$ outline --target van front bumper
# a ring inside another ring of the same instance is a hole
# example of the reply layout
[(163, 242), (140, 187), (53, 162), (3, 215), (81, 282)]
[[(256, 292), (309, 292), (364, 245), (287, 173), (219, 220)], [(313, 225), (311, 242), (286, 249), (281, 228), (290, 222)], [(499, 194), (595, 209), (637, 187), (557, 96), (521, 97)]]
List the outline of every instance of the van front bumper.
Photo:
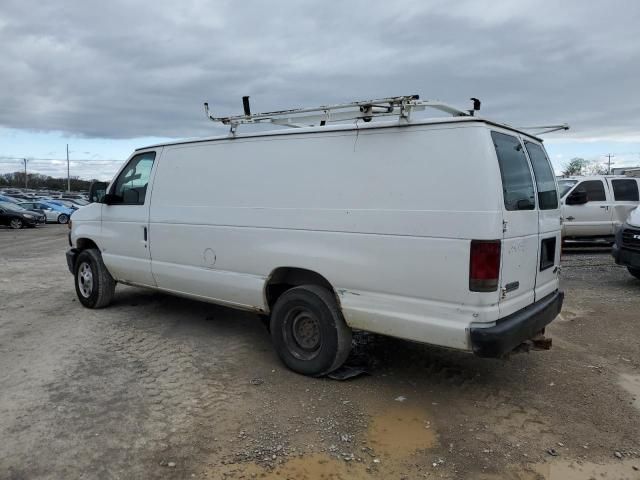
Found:
[(497, 321), (496, 325), (488, 328), (470, 328), (470, 337), (473, 353), (481, 357), (490, 358), (499, 358), (512, 351), (522, 343), (533, 338), (545, 328), (560, 313), (565, 292), (558, 290), (553, 293), (519, 311)]

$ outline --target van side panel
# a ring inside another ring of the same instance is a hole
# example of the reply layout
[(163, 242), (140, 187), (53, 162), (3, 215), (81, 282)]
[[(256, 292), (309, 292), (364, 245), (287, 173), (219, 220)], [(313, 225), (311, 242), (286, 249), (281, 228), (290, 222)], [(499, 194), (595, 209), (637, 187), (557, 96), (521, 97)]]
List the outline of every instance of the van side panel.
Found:
[(334, 286), (348, 324), (352, 327), (457, 348), (469, 348), (467, 329), (471, 322), (493, 321), (498, 317), (498, 292), (476, 293), (468, 291), (469, 240), (502, 238), (501, 184), (484, 125), (454, 126), (421, 126), (276, 137), (247, 138), (167, 147), (156, 174), (150, 214), (150, 238), (153, 274), (159, 288), (241, 307), (267, 311), (263, 284), (275, 267), (296, 267), (310, 269), (324, 276)]

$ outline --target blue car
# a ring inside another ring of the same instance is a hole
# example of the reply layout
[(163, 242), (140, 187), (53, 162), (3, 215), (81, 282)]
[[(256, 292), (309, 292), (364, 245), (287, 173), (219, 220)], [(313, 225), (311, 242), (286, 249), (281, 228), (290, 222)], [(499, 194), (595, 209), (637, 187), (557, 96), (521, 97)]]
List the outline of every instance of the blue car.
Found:
[(47, 200), (35, 201), (21, 202), (19, 205), (29, 210), (35, 210), (42, 211), (46, 216), (48, 222), (55, 222), (65, 224), (68, 222), (74, 210), (57, 204)]
[(19, 203), (20, 200), (18, 200), (12, 197), (3, 195), (0, 194), (0, 202), (5, 202), (12, 203), (14, 204)]

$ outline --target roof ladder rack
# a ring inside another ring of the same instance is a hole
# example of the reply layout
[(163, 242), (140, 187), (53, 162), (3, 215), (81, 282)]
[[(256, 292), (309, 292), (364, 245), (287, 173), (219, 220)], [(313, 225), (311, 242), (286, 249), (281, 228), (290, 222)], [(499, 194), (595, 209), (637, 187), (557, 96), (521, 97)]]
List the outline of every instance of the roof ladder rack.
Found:
[(208, 103), (204, 103), (205, 114), (209, 120), (230, 126), (230, 135), (234, 136), (238, 125), (243, 124), (269, 123), (296, 128), (318, 126), (324, 126), (331, 122), (354, 120), (361, 120), (368, 122), (375, 118), (389, 116), (397, 116), (400, 122), (408, 122), (413, 111), (421, 111), (431, 108), (455, 116), (473, 116), (474, 112), (480, 109), (480, 101), (472, 97), (473, 105), (471, 110), (461, 110), (438, 101), (420, 101), (418, 94), (401, 96), (322, 106), (311, 108), (300, 108), (261, 113), (251, 114), (248, 96), (243, 97), (244, 115), (221, 117), (215, 117), (210, 113)]
[(570, 129), (569, 124), (565, 123), (564, 124), (552, 125), (540, 126), (522, 127), (518, 127), (519, 130), (526, 130), (524, 131), (532, 130), (536, 130), (532, 134), (536, 136), (544, 134), (558, 131), (563, 130), (565, 131)]

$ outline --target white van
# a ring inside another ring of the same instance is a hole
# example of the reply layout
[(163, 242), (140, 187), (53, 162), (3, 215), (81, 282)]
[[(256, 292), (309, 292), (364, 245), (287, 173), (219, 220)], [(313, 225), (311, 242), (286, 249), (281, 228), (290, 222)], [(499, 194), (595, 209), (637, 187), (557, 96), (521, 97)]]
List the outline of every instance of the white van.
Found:
[(565, 239), (612, 238), (617, 228), (622, 225), (631, 211), (640, 204), (640, 178), (621, 176), (599, 175), (595, 176), (569, 177), (558, 180), (559, 191), (561, 198), (561, 209), (563, 221), (562, 234)]
[(323, 375), (339, 367), (349, 355), (352, 330), (362, 330), (472, 352), (482, 357), (500, 357), (541, 334), (560, 311), (563, 299), (558, 283), (560, 248), (560, 210), (555, 177), (539, 137), (458, 111), (459, 116), (414, 120), (402, 115), (396, 120), (237, 134), (233, 124), (230, 136), (155, 145), (136, 150), (113, 179), (102, 202), (85, 206), (74, 214), (67, 259), (81, 304), (90, 308), (106, 307), (112, 299), (116, 282), (141, 286), (195, 299), (270, 315), (270, 332), (277, 352), (288, 368), (307, 375)]

